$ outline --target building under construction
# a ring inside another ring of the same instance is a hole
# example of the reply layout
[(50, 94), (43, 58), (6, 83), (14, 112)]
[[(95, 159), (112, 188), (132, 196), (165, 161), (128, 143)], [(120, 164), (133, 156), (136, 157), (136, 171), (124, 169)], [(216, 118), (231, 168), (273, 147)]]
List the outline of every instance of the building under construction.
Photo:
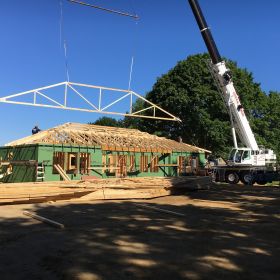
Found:
[(12, 142), (0, 148), (0, 158), (1, 162), (0, 181), (5, 182), (57, 181), (62, 180), (73, 180), (118, 177), (147, 177), (152, 176), (159, 177), (198, 174), (200, 169), (204, 166), (206, 156), (210, 151), (180, 142), (153, 135), (134, 129), (130, 129), (73, 123), (67, 123)]

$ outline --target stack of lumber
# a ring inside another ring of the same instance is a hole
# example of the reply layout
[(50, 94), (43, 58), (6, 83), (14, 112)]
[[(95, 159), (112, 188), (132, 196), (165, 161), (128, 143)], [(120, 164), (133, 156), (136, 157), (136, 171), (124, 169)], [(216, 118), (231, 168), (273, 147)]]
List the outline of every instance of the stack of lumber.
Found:
[(155, 177), (147, 178), (127, 178), (97, 179), (89, 181), (71, 181), (49, 182), (1, 184), (0, 185), (0, 205), (12, 204), (35, 203), (50, 201), (65, 200), (74, 199), (80, 201), (112, 199), (124, 199), (151, 198), (176, 194), (179, 192), (189, 191), (207, 188), (210, 185), (211, 181), (209, 177), (175, 177), (169, 178)]
[(0, 184), (0, 205), (18, 204), (33, 203), (38, 203), (47, 201), (66, 200), (71, 199), (82, 196), (92, 191), (90, 191), (80, 188), (77, 184), (77, 182), (64, 182), (53, 182), (19, 183), (14, 183)]
[(157, 197), (164, 196), (181, 193), (186, 191), (190, 191), (202, 189), (206, 189), (211, 183), (211, 179), (208, 177), (199, 177), (191, 176), (189, 177), (174, 177), (170, 178), (164, 177), (153, 177), (149, 178), (147, 177), (139, 178), (107, 179), (100, 180), (100, 179), (89, 181), (82, 183), (83, 186), (88, 186), (85, 188), (90, 188), (94, 187), (96, 190), (93, 192), (83, 196), (79, 200), (119, 199), (153, 198)]

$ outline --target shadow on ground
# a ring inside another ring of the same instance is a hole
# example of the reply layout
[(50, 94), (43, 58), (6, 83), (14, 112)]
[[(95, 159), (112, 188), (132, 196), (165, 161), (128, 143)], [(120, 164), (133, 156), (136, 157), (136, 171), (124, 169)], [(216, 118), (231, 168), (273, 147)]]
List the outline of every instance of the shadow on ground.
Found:
[[(148, 205), (154, 206), (185, 214), (184, 218), (138, 207), (133, 201), (127, 201), (88, 203), (25, 205), (18, 206), (18, 218), (1, 218), (0, 241), (0, 275), (2, 280), (19, 279), (107, 279), (254, 279), (280, 279), (280, 269), (279, 265), (280, 255), (280, 214), (279, 210), (280, 200), (279, 192), (266, 195), (261, 193), (253, 194), (240, 191), (224, 192), (223, 197), (219, 191), (214, 191), (193, 193), (189, 196), (175, 196), (150, 200)], [(63, 223), (66, 228), (62, 231), (19, 214), (28, 209), (38, 214)], [(235, 209), (226, 206), (218, 207), (195, 206), (189, 203), (192, 199), (231, 202), (237, 203)]]

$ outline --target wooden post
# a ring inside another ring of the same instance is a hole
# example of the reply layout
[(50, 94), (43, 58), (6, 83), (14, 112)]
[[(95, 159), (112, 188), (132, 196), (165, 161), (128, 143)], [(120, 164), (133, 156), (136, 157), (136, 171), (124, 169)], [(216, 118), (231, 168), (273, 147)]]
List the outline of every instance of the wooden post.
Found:
[(185, 217), (185, 215), (181, 213), (168, 210), (167, 210), (160, 208), (152, 206), (145, 205), (141, 204), (135, 203), (136, 206), (144, 208), (151, 209), (156, 211), (165, 213), (178, 216), (183, 217)]
[(68, 170), (67, 169), (68, 163), (68, 157), (66, 152), (64, 152), (63, 155), (64, 159), (63, 157), (63, 166), (62, 166), (64, 171)]
[(76, 162), (77, 174), (80, 174), (80, 158), (81, 154), (79, 151), (76, 155)]

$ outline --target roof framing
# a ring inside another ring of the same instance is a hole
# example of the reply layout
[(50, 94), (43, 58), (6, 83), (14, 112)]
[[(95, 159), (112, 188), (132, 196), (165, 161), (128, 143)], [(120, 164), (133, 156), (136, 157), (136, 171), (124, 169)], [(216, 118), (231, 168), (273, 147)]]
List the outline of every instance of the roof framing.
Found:
[(75, 123), (67, 123), (18, 140), (6, 144), (5, 146), (15, 146), (35, 144), (50, 144), (84, 146), (90, 147), (93, 146), (100, 146), (103, 151), (119, 151), (142, 152), (156, 152), (161, 153), (184, 152), (191, 152), (195, 153), (204, 152), (211, 152), (201, 148), (154, 135), (134, 129), (92, 125)]
[[(1, 97), (0, 98), (0, 102), (4, 103), (42, 107), (69, 110), (97, 113), (143, 118), (173, 121), (181, 121), (180, 119), (146, 99), (135, 91), (86, 84), (70, 82), (66, 82), (59, 83), (34, 89)], [(72, 92), (80, 99), (87, 104), (87, 108), (84, 108), (76, 106), (69, 106), (69, 93)], [(119, 103), (124, 100), (129, 101), (129, 107), (126, 113), (121, 112), (117, 112), (111, 109), (113, 106)], [(137, 98), (143, 100), (147, 105), (147, 107), (141, 110), (133, 111), (133, 98)], [(86, 88), (92, 90), (91, 94), (98, 98), (93, 101), (85, 96), (81, 91)], [(59, 88), (63, 91), (59, 93), (56, 98), (49, 96), (47, 91), (54, 88)], [(110, 104), (104, 105), (104, 100), (110, 94)], [(23, 97), (29, 97), (33, 97), (32, 101), (28, 100), (19, 100)], [(65, 100), (62, 102), (57, 100), (58, 97)], [(113, 93), (120, 93), (117, 96)], [(38, 101), (38, 97), (40, 97), (40, 101)]]

